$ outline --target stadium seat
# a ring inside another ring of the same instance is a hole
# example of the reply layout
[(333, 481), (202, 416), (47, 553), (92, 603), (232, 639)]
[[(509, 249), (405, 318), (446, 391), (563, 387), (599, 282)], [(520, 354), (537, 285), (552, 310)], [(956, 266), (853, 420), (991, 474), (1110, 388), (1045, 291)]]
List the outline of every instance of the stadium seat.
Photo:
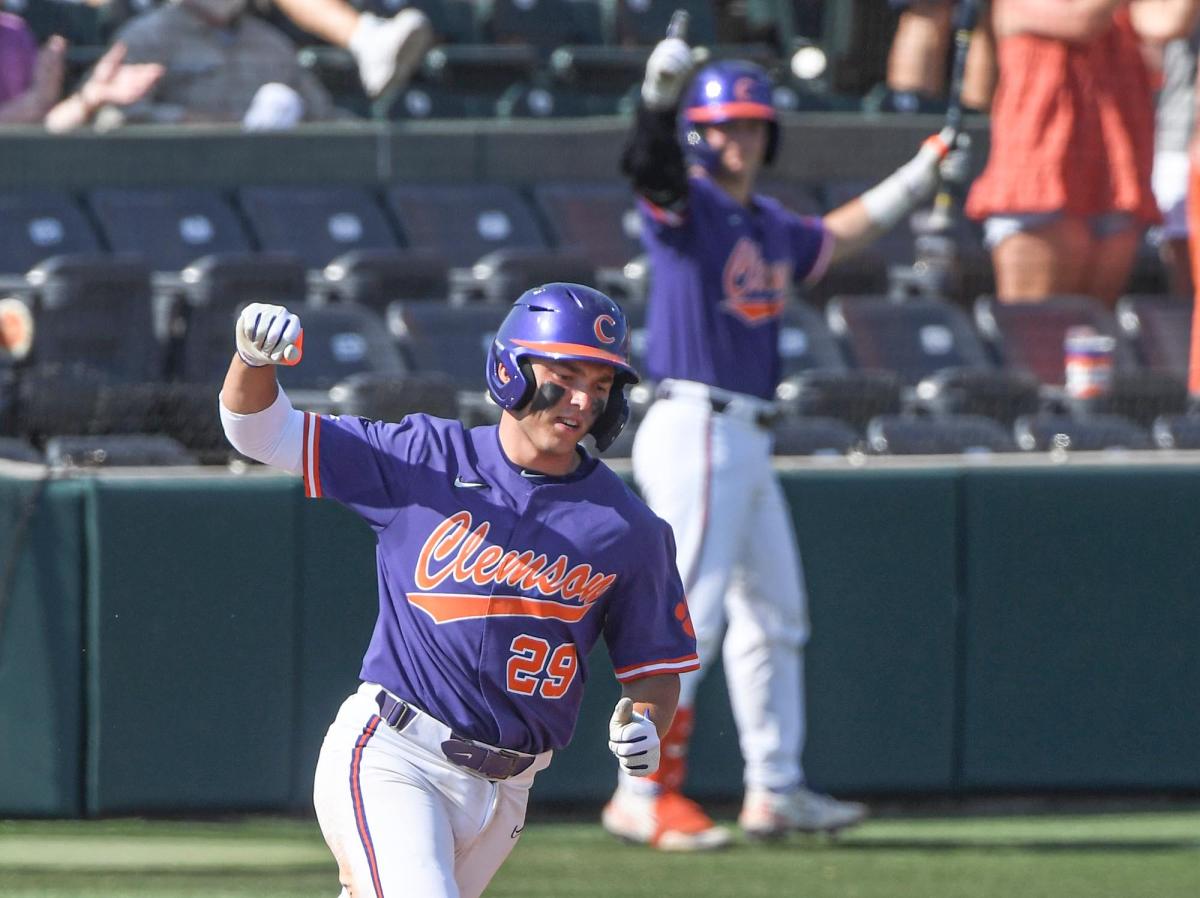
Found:
[(1017, 416), (1037, 411), (1039, 399), (1039, 382), (1026, 372), (997, 370), (964, 311), (942, 300), (917, 298), (895, 301), (881, 296), (834, 297), (825, 308), (832, 331), (840, 338), (855, 366), (893, 371), (913, 393), (914, 404), (941, 414), (986, 415), (1011, 425)]
[[(623, 97), (639, 89), (651, 48), (642, 46), (581, 45), (559, 47), (550, 55), (548, 70), (556, 83), (587, 90), (609, 97)], [(572, 5), (583, 6), (588, 4), (576, 2)]]
[[(155, 385), (154, 404), (151, 414), (155, 432), (162, 433), (174, 439), (195, 455), (201, 464), (225, 464), (235, 453), (225, 437), (214, 395), (219, 382), (169, 383)], [(227, 343), (225, 355), (231, 357), (232, 353)]]
[(1132, 345), (1143, 368), (1175, 375), (1182, 380), (1187, 379), (1193, 310), (1192, 299), (1184, 297), (1132, 295), (1120, 298), (1116, 307), (1117, 321), (1122, 332)]
[(179, 271), (199, 257), (215, 253), (251, 251), (252, 247), (243, 227), (231, 205), (217, 191), (186, 188), (98, 188), (88, 193), (88, 202), (109, 246), (113, 251), (140, 255), (154, 271)]
[(44, 190), (0, 191), (0, 275), (23, 274), (50, 256), (97, 253), (102, 248), (99, 239), (80, 207), (64, 192)]
[(82, 360), (122, 382), (136, 382), (159, 378), (162, 368), (161, 349), (154, 337), (150, 271), (142, 262), (124, 257), (93, 255), (72, 255), (48, 258), (29, 272), (27, 278), (33, 293), (33, 312), (36, 328), (30, 364), (76, 363)]
[(527, 45), (470, 44), (436, 46), (427, 53), (420, 69), (419, 80), (476, 95), (498, 97), (512, 85), (531, 81), (541, 66), (541, 55), (535, 47)]
[(106, 378), (105, 372), (77, 362), (51, 363), (38, 366), (23, 366), (13, 371), (13, 383), (8, 391), (6, 417), (12, 423), (5, 429), (40, 446), (48, 436), (91, 431), (98, 407), (101, 387)]
[(183, 336), (178, 346), (173, 346), (170, 372), (172, 379), (190, 383), (214, 382), (214, 378), (222, 377), (232, 352), (231, 337), (237, 311), (250, 302), (274, 303), (296, 308), (305, 305), (308, 289), (305, 268), (297, 258), (285, 253), (259, 253), (240, 255), (210, 256), (198, 260), (182, 272), (180, 289), (183, 301), (181, 316)]
[(798, 298), (794, 298), (786, 305), (779, 332), (779, 346), (781, 361), (781, 376), (785, 378), (799, 372), (814, 369), (824, 369), (828, 371), (844, 371), (848, 368), (842, 349), (821, 312), (808, 303)]
[(861, 439), (856, 430), (844, 421), (828, 417), (783, 415), (773, 427), (773, 455), (782, 456), (844, 455), (859, 446)]
[(44, 461), (43, 454), (36, 449), (24, 439), (11, 436), (0, 436), (0, 460), (40, 464)]
[(555, 245), (581, 252), (595, 267), (619, 267), (643, 252), (640, 240), (641, 223), (632, 192), (626, 182), (550, 182), (536, 184), (533, 188), (533, 198), (544, 219), (548, 223)]
[(449, 376), (458, 392), (461, 418), (470, 425), (498, 418), (498, 409), (487, 401), (484, 377), (488, 349), (508, 311), (505, 304), (479, 303), (459, 306), (447, 303), (397, 302), (388, 308), (388, 327), (410, 369), (417, 372), (441, 372)]
[(504, 248), (547, 249), (548, 244), (530, 206), (515, 189), (500, 183), (460, 185), (394, 185), (387, 190), (387, 202), (400, 225), (406, 246), (440, 252), (452, 266), (468, 266), (493, 250)]
[(395, 345), (390, 339), (383, 318), (366, 307), (349, 304), (340, 304), (319, 307), (309, 306), (302, 311), (301, 318), (304, 331), (304, 356), (302, 364), (294, 366), (280, 366), (277, 371), (280, 384), (290, 391), (326, 391), (353, 375), (366, 372), (381, 375), (401, 375), (408, 369)]
[(877, 415), (899, 413), (902, 405), (902, 385), (895, 373), (883, 371), (855, 371), (820, 369), (802, 370), (784, 378), (776, 389), (776, 397), (787, 414), (806, 416), (831, 417), (844, 421), (860, 433), (864, 432), (868, 421)]
[(501, 94), (497, 91), (491, 91), (481, 94), (468, 94), (462, 90), (421, 81), (413, 81), (396, 95), (383, 111), (381, 117), (389, 120), (483, 118), (490, 117)]
[(307, 296), (308, 280), (304, 264), (289, 252), (267, 252), (263, 253), (227, 254), (208, 256), (196, 260), (181, 272), (182, 288), (190, 306), (227, 309), (241, 306), (253, 301), (293, 305), (304, 302)]
[(460, 303), (475, 300), (509, 304), (526, 290), (550, 282), (591, 283), (594, 279), (596, 269), (587, 259), (578, 253), (539, 249), (517, 248), (503, 248), (488, 253), (469, 267), (454, 269), (450, 272), (450, 297), (452, 302)]
[(449, 293), (447, 265), (442, 255), (430, 250), (386, 249), (382, 250), (356, 250), (333, 260), (323, 270), (325, 298), (368, 306), (383, 315), (389, 302), (404, 299), (446, 299)]
[(1026, 451), (1047, 451), (1053, 449), (1076, 451), (1096, 451), (1121, 449), (1138, 450), (1155, 448), (1148, 433), (1132, 421), (1119, 415), (1099, 414), (1078, 416), (1050, 413), (1040, 413), (1036, 415), (1019, 417), (1014, 426), (1014, 432), (1019, 448)]
[(1151, 432), (1154, 443), (1161, 449), (1170, 450), (1193, 450), (1200, 449), (1200, 414), (1192, 414), (1160, 416), (1152, 422)]
[(54, 466), (90, 468), (95, 467), (137, 466), (192, 465), (198, 464), (197, 458), (176, 441), (162, 434), (132, 434), (128, 435), (82, 436), (69, 435), (53, 437), (47, 441), (45, 449), (46, 464)]
[(238, 191), (238, 199), (262, 250), (294, 252), (307, 267), (319, 269), (335, 258), (356, 249), (394, 248), (398, 245), (396, 237), (373, 193), (363, 188), (335, 186), (242, 187)]
[(1008, 367), (1032, 372), (1043, 384), (1043, 392), (1052, 397), (1061, 397), (1065, 376), (1064, 343), (1067, 330), (1073, 327), (1088, 327), (1115, 340), (1112, 382), (1108, 394), (1094, 399), (1073, 400), (1068, 397), (1062, 399), (1077, 412), (1121, 415), (1135, 420), (1145, 428), (1159, 415), (1183, 413), (1186, 403), (1186, 388), (1182, 379), (1168, 372), (1139, 369), (1136, 354), (1114, 316), (1096, 300), (1080, 296), (1058, 296), (1036, 303), (1003, 304), (987, 296), (976, 301), (976, 320), (982, 333), (993, 341)]
[(443, 372), (451, 377), (457, 389), (469, 391), (482, 389), (488, 347), (509, 309), (504, 305), (478, 304), (460, 306), (443, 303), (413, 302), (396, 302), (389, 305), (387, 316), (388, 330), (397, 343), (410, 369), (419, 372)]
[(567, 0), (483, 0), (478, 4), (480, 29), (485, 40), (500, 45), (529, 45), (546, 52), (563, 45), (582, 43), (598, 43), (602, 38), (599, 29), (599, 19), (594, 20), (595, 30), (589, 34), (582, 29), (586, 22), (575, 14), (574, 6), (581, 5)]
[(987, 369), (991, 366), (984, 346), (972, 328), (969, 318), (959, 308), (935, 299), (915, 299), (897, 302), (878, 296), (841, 296), (832, 298), (826, 307), (826, 316), (832, 331), (842, 342), (854, 365), (861, 368), (890, 370), (898, 374), (906, 385), (913, 386), (936, 371), (948, 368), (966, 368)]
[(459, 416), (458, 392), (451, 378), (443, 372), (430, 372), (388, 373), (362, 372), (352, 375), (330, 389), (329, 396), (336, 414), (364, 417), (375, 420), (397, 421), (410, 414), (421, 413), (452, 419)]
[(683, 9), (689, 13), (687, 40), (692, 46), (710, 46), (716, 43), (716, 19), (713, 2), (709, 0), (673, 0), (669, 2), (646, 2), (642, 0), (600, 0), (611, 29), (611, 44), (652, 46), (664, 37), (672, 15), (676, 9)]
[(1005, 303), (984, 295), (976, 300), (974, 310), (976, 325), (982, 336), (991, 343), (993, 349), (1006, 368), (1029, 371), (1045, 385), (1062, 386), (1065, 378), (1064, 343), (1067, 329), (1084, 325), (1116, 340), (1114, 367), (1118, 371), (1136, 367), (1136, 361), (1131, 348), (1120, 331), (1114, 317), (1097, 300), (1083, 296), (1054, 296), (1038, 302)]
[(908, 455), (930, 455), (993, 452), (1012, 452), (1017, 450), (1017, 445), (1008, 430), (995, 420), (977, 415), (878, 415), (868, 423), (866, 431), (867, 445), (873, 454)]

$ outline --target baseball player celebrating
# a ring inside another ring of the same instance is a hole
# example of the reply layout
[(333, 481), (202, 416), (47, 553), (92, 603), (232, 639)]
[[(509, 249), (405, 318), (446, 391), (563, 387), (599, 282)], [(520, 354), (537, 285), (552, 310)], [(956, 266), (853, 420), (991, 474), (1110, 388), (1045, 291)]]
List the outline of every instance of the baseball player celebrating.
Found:
[(577, 445), (589, 431), (603, 450), (616, 438), (628, 414), (625, 388), (639, 380), (628, 360), (628, 329), (623, 313), (611, 299), (585, 286), (557, 283), (530, 290), (516, 301), (489, 350), (485, 382), (503, 412), (498, 425), (466, 429), (457, 421), (412, 414), (396, 424), (301, 413), (277, 385), (273, 365), (296, 363), (302, 354), (300, 320), (281, 306), (251, 304), (236, 321), (236, 348), (219, 401), (229, 442), (249, 457), (303, 476), (306, 496), (334, 498), (364, 518), (378, 537), (379, 616), (360, 671), (361, 687), (343, 703), (323, 742), (315, 777), (314, 802), (323, 834), (338, 863), (344, 896), (470, 898), (480, 894), (520, 837), (532, 779), (570, 739), (578, 714), (590, 650), (602, 634), (623, 690), (609, 725), (609, 746), (630, 776), (646, 777), (658, 768), (660, 735), (673, 717), (681, 673), (698, 669), (695, 641), (676, 568), (672, 532), (611, 471)]
[[(637, 118), (621, 163), (640, 199), (644, 241), (653, 275), (647, 317), (647, 368), (657, 396), (635, 438), (633, 461), (636, 480), (649, 505), (671, 524), (678, 544), (677, 558), (705, 669), (721, 647), (744, 762), (745, 796), (738, 823), (750, 836), (769, 837), (795, 830), (834, 831), (861, 822), (867, 808), (809, 790), (801, 764), (805, 720), (801, 654), (809, 632), (802, 572), (787, 505), (771, 464), (774, 390), (780, 375), (779, 320), (793, 283), (819, 279), (828, 265), (858, 251), (933, 194), (940, 163), (957, 136), (948, 131), (927, 140), (914, 159), (858, 198), (820, 218), (802, 218), (754, 191), (757, 176), (779, 151), (780, 137), (770, 79), (760, 67), (742, 61), (719, 61), (704, 68), (687, 84), (693, 55), (683, 39), (669, 36), (655, 47), (648, 61)], [(617, 836), (669, 850), (702, 850), (723, 846), (731, 837), (682, 793), (693, 704), (701, 672), (683, 676), (677, 715), (662, 744), (662, 762), (656, 774), (638, 781), (620, 774), (616, 793), (603, 812), (604, 827)]]

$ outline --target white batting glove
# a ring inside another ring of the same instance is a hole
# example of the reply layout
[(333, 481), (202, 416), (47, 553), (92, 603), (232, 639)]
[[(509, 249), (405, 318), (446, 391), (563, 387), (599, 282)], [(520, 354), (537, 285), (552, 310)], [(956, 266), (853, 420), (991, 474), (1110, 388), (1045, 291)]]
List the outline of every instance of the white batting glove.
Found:
[(252, 367), (262, 367), (268, 365), (293, 365), (298, 363), (302, 357), (303, 333), (299, 318), (282, 306), (251, 302), (240, 314), (235, 328), (236, 342), (238, 355), (245, 364)]
[(645, 107), (651, 110), (662, 111), (674, 108), (692, 67), (692, 50), (685, 41), (676, 37), (661, 39), (648, 58), (641, 94)]
[(634, 711), (632, 698), (619, 699), (609, 724), (609, 749), (617, 758), (621, 767), (632, 776), (645, 777), (657, 772), (660, 760), (660, 740), (656, 729), (648, 714), (644, 715)]
[(919, 205), (931, 198), (939, 182), (940, 168), (958, 141), (958, 132), (947, 125), (941, 132), (926, 139), (915, 156), (883, 181), (863, 194), (861, 198), (873, 223), (889, 229)]

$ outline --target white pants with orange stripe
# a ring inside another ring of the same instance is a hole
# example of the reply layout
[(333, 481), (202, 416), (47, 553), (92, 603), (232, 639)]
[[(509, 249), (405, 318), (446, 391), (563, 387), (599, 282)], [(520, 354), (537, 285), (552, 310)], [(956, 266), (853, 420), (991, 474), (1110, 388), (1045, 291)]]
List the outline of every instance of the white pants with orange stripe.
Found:
[(523, 829), (529, 791), (536, 772), (549, 764), (552, 752), (539, 755), (529, 769), (505, 781), (492, 781), (448, 762), (438, 747), (450, 729), (427, 715), (398, 733), (379, 718), (375, 698), (381, 687), (365, 683), (343, 703), (324, 740), (315, 773), (314, 802), (321, 831), (338, 864), (343, 896), (354, 898), (477, 898), (515, 846)]
[[(680, 706), (691, 707), (700, 681), (722, 648), (726, 679), (745, 767), (744, 777), (747, 787), (785, 789), (803, 782), (801, 758), (805, 728), (802, 651), (809, 632), (806, 593), (789, 507), (771, 463), (772, 435), (739, 409), (717, 414), (704, 396), (673, 397), (655, 401), (636, 433), (632, 461), (637, 484), (649, 506), (672, 526), (677, 545), (677, 560), (697, 638), (702, 670), (681, 676)], [(698, 718), (694, 725), (703, 734), (705, 722)]]

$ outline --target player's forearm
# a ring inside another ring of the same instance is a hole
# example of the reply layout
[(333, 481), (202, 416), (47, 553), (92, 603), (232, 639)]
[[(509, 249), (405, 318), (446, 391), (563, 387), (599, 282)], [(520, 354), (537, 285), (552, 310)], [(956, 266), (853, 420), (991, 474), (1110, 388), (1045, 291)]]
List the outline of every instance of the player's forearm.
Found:
[(675, 674), (665, 674), (639, 679), (623, 685), (622, 696), (631, 698), (634, 702), (635, 709), (641, 713), (648, 712), (660, 737), (664, 738), (674, 716), (679, 696), (679, 676)]
[(680, 202), (687, 194), (687, 171), (684, 156), (675, 135), (675, 111), (653, 111), (639, 105), (634, 126), (622, 154), (621, 170), (630, 180), (635, 191), (644, 196), (657, 206), (668, 208)]
[(278, 394), (278, 387), (274, 366), (253, 367), (244, 363), (239, 356), (235, 354), (226, 375), (221, 392), (221, 402), (229, 410), (238, 414), (251, 414), (264, 410), (274, 403)]
[(886, 232), (887, 228), (872, 221), (865, 205), (860, 198), (856, 198), (825, 215), (823, 221), (826, 228), (832, 235), (834, 240), (833, 250), (830, 256), (830, 265), (854, 256)]

